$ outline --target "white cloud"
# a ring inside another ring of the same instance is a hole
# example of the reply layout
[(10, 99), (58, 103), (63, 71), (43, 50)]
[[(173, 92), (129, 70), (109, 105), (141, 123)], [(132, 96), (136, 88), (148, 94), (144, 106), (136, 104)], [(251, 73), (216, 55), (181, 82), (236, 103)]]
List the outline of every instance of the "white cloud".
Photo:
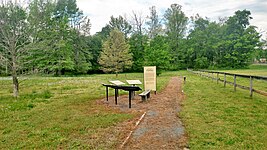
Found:
[[(182, 9), (186, 14), (188, 16), (196, 15), (197, 13), (204, 17), (205, 16), (212, 20), (216, 20), (220, 17), (225, 17), (233, 15), (235, 11), (240, 10), (246, 9), (250, 10), (252, 14), (253, 20), (251, 20), (251, 24), (259, 27), (263, 32), (263, 30), (267, 32), (267, 21), (265, 17), (267, 14), (267, 1), (263, 0), (234, 0), (236, 1), (230, 0), (178, 0), (180, 1), (174, 0), (77, 0), (77, 4), (80, 9), (91, 19), (92, 26), (91, 33), (93, 34), (99, 31), (107, 24), (110, 19), (110, 15), (116, 17), (120, 15), (124, 16), (125, 14), (129, 17), (132, 13), (132, 11), (138, 12), (142, 12), (143, 16), (149, 16), (149, 7), (156, 6), (158, 12), (164, 13), (165, 10), (170, 7), (171, 4), (176, 3), (182, 5)], [(161, 16), (164, 14), (160, 14)]]

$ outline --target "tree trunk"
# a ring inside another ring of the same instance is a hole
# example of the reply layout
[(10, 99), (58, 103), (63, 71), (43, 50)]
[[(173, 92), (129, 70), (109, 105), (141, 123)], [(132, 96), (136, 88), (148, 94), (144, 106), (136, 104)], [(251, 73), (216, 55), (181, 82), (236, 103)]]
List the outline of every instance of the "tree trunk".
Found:
[(17, 71), (16, 58), (14, 55), (12, 58), (12, 71), (13, 85), (13, 95), (14, 97), (18, 97), (19, 93), (19, 84), (17, 76)]
[(19, 84), (18, 79), (16, 75), (12, 75), (13, 81), (13, 95), (14, 97), (18, 97), (19, 93)]
[(8, 75), (8, 63), (6, 61), (6, 75)]

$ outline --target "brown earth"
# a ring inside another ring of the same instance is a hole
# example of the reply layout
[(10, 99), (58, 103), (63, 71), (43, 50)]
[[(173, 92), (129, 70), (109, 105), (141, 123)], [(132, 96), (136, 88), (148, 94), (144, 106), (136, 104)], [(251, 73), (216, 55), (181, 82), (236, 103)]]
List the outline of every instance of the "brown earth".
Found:
[[(99, 104), (103, 104), (121, 111), (124, 112), (135, 114), (135, 118), (126, 122), (124, 122), (116, 127), (116, 130), (120, 132), (119, 136), (120, 138), (116, 148), (121, 148), (123, 142), (132, 130), (133, 131), (129, 139), (126, 143), (122, 148), (127, 150), (138, 149), (151, 149), (155, 150), (160, 149), (184, 149), (187, 147), (188, 139), (183, 125), (179, 116), (179, 112), (181, 109), (181, 102), (183, 99), (183, 95), (181, 86), (183, 81), (177, 77), (173, 77), (165, 88), (162, 92), (155, 94), (157, 95), (151, 93), (151, 97), (147, 102), (142, 102), (140, 97), (137, 95), (133, 101), (132, 99), (132, 108), (128, 109), (128, 96), (126, 95), (120, 96), (118, 99), (118, 103), (116, 106), (114, 101), (114, 97), (109, 97), (109, 102), (104, 99), (98, 101)], [(135, 124), (140, 117), (145, 111), (147, 113), (139, 125), (135, 129)]]

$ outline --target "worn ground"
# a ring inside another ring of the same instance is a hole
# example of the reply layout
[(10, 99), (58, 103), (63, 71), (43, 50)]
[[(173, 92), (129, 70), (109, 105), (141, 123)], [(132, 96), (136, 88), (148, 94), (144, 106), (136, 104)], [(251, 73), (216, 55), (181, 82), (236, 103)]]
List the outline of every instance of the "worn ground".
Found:
[[(113, 97), (110, 97), (108, 102), (103, 98), (98, 104), (103, 104), (113, 108), (121, 111), (126, 112), (137, 114), (136, 118), (127, 122), (122, 123), (121, 125), (117, 126), (117, 130), (121, 132), (119, 142), (116, 146), (119, 148), (132, 129), (133, 132), (129, 139), (122, 149), (179, 149), (183, 149), (187, 147), (187, 136), (183, 125), (179, 116), (179, 112), (181, 108), (180, 104), (183, 99), (182, 88), (181, 90), (182, 80), (177, 77), (172, 77), (169, 83), (163, 91), (155, 95), (151, 93), (151, 97), (148, 101), (144, 102), (141, 101), (140, 97), (136, 96), (134, 100), (132, 100), (132, 107), (130, 110), (128, 107), (128, 96), (126, 95), (119, 97), (118, 101), (118, 105), (115, 105)], [(135, 123), (144, 112), (146, 112), (145, 116), (139, 125), (135, 129), (134, 127)]]

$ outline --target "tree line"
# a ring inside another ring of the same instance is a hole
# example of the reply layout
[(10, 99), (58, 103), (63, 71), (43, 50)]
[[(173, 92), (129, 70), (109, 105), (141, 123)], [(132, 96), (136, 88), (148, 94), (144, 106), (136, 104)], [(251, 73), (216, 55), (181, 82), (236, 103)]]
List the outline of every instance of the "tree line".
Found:
[(77, 7), (76, 0), (34, 0), (25, 8), (18, 4), (10, 2), (0, 4), (0, 74), (12, 75), (14, 87), (14, 95), (18, 95), (18, 81), (17, 76), (20, 74), (36, 73), (57, 75), (72, 74), (85, 74), (105, 72), (117, 73), (125, 71), (130, 72), (138, 72), (143, 70), (143, 66), (157, 66), (158, 70), (175, 70), (189, 68), (240, 68), (248, 66), (254, 58), (266, 57), (266, 50), (261, 50), (266, 42), (261, 40), (261, 35), (257, 31), (255, 26), (251, 26), (249, 22), (252, 18), (249, 10), (237, 10), (234, 15), (227, 18), (221, 18), (219, 22), (211, 21), (198, 15), (189, 17), (182, 11), (182, 6), (178, 4), (173, 4), (165, 11), (164, 16), (160, 18), (155, 6), (150, 7), (150, 16), (144, 16), (140, 13), (132, 12), (130, 19), (120, 16), (116, 17), (112, 16), (102, 30), (93, 35), (90, 34), (91, 24), (90, 19)]

